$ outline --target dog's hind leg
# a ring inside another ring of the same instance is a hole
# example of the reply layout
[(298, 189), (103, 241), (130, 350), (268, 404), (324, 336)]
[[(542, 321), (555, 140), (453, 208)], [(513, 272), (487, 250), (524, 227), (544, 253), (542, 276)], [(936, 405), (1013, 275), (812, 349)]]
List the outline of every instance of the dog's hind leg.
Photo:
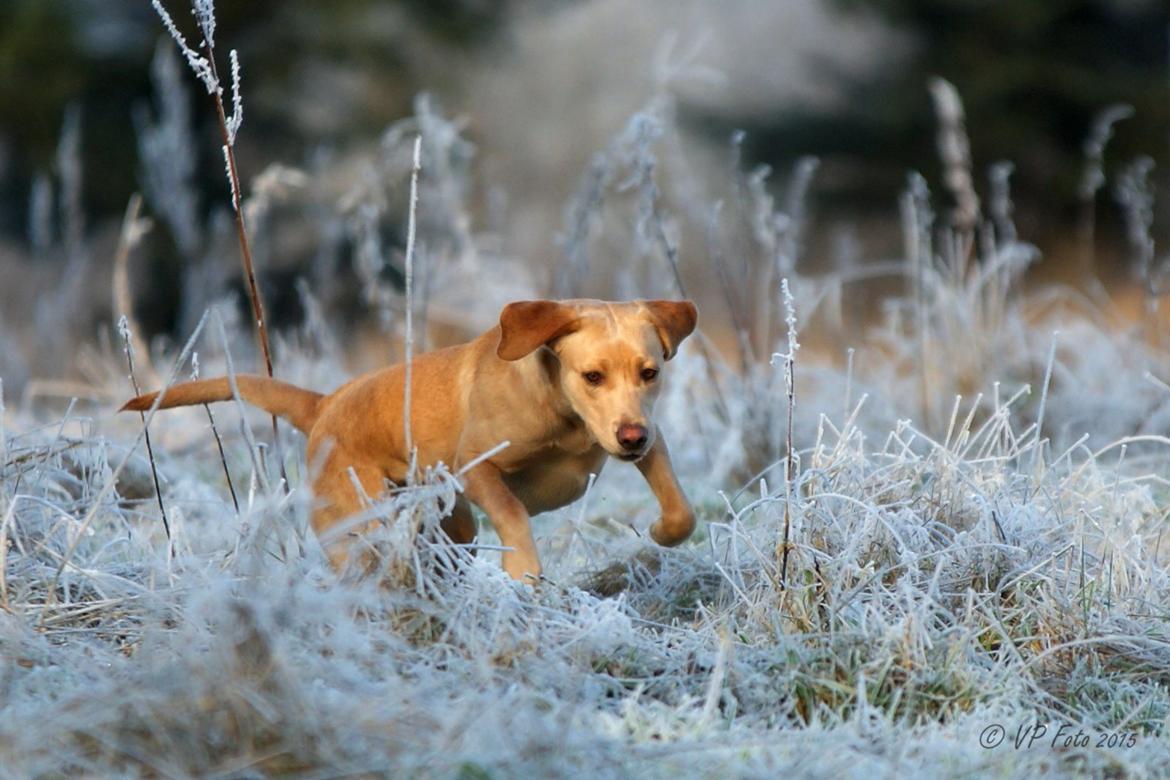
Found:
[[(439, 573), (444, 574), (458, 574), (462, 571), (465, 560), (451, 545), (472, 545), (476, 538), (478, 530), (469, 503), (465, 497), (459, 494), (449, 514), (440, 521), (441, 533), (433, 530), (426, 534), (432, 542), (441, 542), (438, 546), (442, 551), (435, 558)], [(476, 554), (475, 546), (470, 546), (464, 550), (472, 556)]]
[(313, 488), (318, 505), (312, 516), (312, 525), (336, 571), (342, 571), (348, 563), (352, 549), (361, 545), (354, 541), (375, 526), (376, 520), (354, 524), (350, 518), (367, 508), (370, 501), (377, 499), (385, 490), (385, 474), (381, 469), (348, 456), (343, 450), (336, 449), (330, 453), (314, 483)]
[(470, 504), (466, 498), (458, 496), (451, 513), (440, 522), (443, 530), (453, 543), (467, 545), (475, 541), (478, 530), (472, 512)]

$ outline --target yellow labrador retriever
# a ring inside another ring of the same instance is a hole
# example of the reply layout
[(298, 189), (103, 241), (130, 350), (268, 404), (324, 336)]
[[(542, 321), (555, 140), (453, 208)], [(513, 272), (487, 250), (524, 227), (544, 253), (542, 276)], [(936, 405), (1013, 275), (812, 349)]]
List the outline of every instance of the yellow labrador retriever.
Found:
[[(499, 324), (468, 343), (420, 355), (411, 364), (411, 434), (421, 468), (442, 461), (457, 468), (476, 459), (506, 440), (511, 445), (474, 466), (464, 476), (464, 494), (441, 526), (455, 543), (471, 543), (477, 531), (467, 499), (486, 512), (504, 545), (503, 567), (513, 579), (542, 572), (529, 522), (529, 516), (569, 504), (584, 493), (590, 473), (598, 473), (608, 456), (637, 464), (660, 504), (661, 516), (649, 530), (654, 541), (675, 546), (692, 534), (694, 514), (673, 472), (666, 445), (650, 416), (662, 383), (662, 365), (694, 329), (698, 311), (691, 301), (539, 301), (512, 302), (503, 309)], [(261, 376), (239, 375), (235, 381), (242, 399), (286, 419), (307, 434), (308, 461), (322, 464), (312, 484), (319, 502), (311, 521), (318, 535), (361, 509), (363, 500), (352, 481), (351, 468), (368, 497), (382, 494), (387, 481), (404, 482), (409, 462), (404, 425), (405, 366), (401, 364), (365, 374), (326, 396)], [(227, 377), (179, 384), (166, 390), (160, 409), (227, 400), (233, 396)], [(134, 397), (122, 410), (149, 410), (158, 393)], [(328, 550), (339, 569), (348, 558), (344, 543)]]

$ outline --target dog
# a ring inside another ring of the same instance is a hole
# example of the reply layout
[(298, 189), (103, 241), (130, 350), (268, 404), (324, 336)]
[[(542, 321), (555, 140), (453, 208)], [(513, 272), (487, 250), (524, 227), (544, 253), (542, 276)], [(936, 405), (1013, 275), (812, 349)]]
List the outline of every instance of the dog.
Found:
[[(610, 456), (637, 465), (660, 505), (660, 518), (649, 528), (652, 539), (667, 547), (688, 539), (695, 526), (695, 515), (675, 475), (666, 444), (651, 416), (662, 386), (662, 368), (697, 325), (697, 309), (691, 301), (641, 300), (628, 302), (536, 300), (510, 303), (502, 310), (498, 325), (467, 343), (419, 355), (411, 361), (410, 435), (420, 468), (442, 462), (457, 468), (482, 459), (462, 475), (463, 492), (440, 526), (454, 543), (470, 544), (478, 530), (468, 501), (487, 514), (506, 549), (501, 565), (513, 579), (540, 578), (541, 567), (530, 526), (530, 516), (575, 502)], [(318, 536), (363, 508), (364, 497), (354, 484), (354, 476), (367, 496), (381, 495), (388, 481), (403, 484), (411, 459), (404, 422), (406, 366), (400, 363), (356, 378), (327, 396), (266, 377), (239, 374), (234, 381), (241, 399), (285, 419), (307, 435), (307, 462), (320, 465), (311, 485), (318, 502), (310, 519)], [(228, 377), (182, 383), (166, 389), (159, 409), (229, 400), (234, 397)], [(342, 540), (326, 548), (332, 563), (340, 571), (348, 561), (347, 543)], [(151, 409), (158, 392), (137, 396), (120, 411)], [(507, 447), (483, 459), (504, 440)]]

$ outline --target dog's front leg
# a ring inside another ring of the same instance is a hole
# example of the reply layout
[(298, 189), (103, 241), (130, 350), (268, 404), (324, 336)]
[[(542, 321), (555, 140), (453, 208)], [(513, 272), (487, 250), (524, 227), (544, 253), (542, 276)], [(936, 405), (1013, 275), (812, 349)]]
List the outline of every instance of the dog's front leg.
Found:
[(660, 432), (656, 432), (655, 442), (648, 453), (636, 464), (652, 490), (660, 505), (661, 518), (650, 527), (650, 535), (658, 543), (665, 546), (677, 545), (689, 537), (695, 526), (694, 513), (674, 473), (666, 443)]
[(522, 580), (527, 576), (537, 578), (542, 572), (531, 530), (528, 511), (505, 484), (501, 470), (489, 462), (484, 462), (470, 470), (464, 477), (464, 494), (487, 514), (504, 545), (513, 548), (502, 555), (502, 566), (513, 579)]

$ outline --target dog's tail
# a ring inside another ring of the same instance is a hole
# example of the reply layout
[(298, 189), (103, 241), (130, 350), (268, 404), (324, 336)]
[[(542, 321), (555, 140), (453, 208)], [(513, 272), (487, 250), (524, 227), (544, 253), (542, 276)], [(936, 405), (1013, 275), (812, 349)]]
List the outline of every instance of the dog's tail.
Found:
[[(324, 396), (271, 378), (254, 375), (236, 375), (236, 385), (242, 399), (271, 413), (285, 418), (301, 431), (308, 432), (317, 418), (320, 408), (320, 403)], [(160, 409), (230, 400), (234, 397), (229, 379), (223, 377), (177, 384), (166, 389), (160, 405)], [(119, 411), (146, 411), (152, 407), (159, 393), (155, 392), (141, 395), (128, 401)]]

